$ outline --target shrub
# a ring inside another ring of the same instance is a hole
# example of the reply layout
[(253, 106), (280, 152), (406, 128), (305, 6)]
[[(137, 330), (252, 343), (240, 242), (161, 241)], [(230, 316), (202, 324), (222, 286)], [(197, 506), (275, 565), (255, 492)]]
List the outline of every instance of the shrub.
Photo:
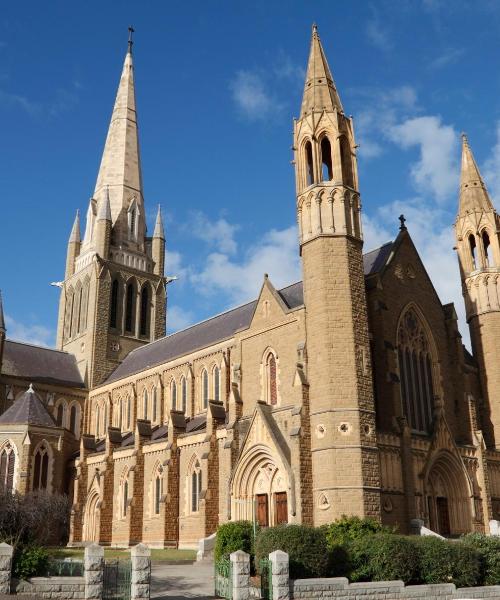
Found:
[(337, 547), (364, 536), (379, 533), (392, 533), (391, 529), (383, 526), (380, 522), (372, 518), (362, 518), (354, 516), (348, 517), (343, 515), (343, 517), (323, 527), (324, 528), (327, 542), (330, 549)]
[(462, 543), (445, 541), (434, 537), (423, 537), (415, 540), (419, 556), (419, 577), (422, 582), (427, 584), (442, 583), (453, 583), (458, 587), (468, 587), (476, 585), (480, 582), (481, 572), (480, 554), (472, 547)]
[(24, 579), (41, 574), (46, 569), (49, 557), (47, 550), (39, 546), (30, 545), (21, 547), (18, 549), (14, 556), (14, 576), (20, 579)]
[(416, 581), (419, 563), (417, 549), (409, 537), (394, 534), (382, 533), (361, 536), (347, 543), (347, 547), (351, 571), (348, 575), (352, 581), (370, 581), (401, 580), (407, 583)]
[(478, 533), (472, 533), (461, 538), (463, 543), (474, 548), (479, 552), (481, 561), (481, 582), (485, 585), (500, 585), (500, 537), (490, 536)]
[(290, 578), (297, 578), (320, 577), (327, 575), (328, 569), (328, 550), (323, 529), (300, 525), (279, 525), (279, 526), (260, 530), (257, 536), (256, 545), (256, 562), (259, 566), (261, 558), (266, 558), (272, 551), (281, 550), (289, 554)]
[(216, 562), (222, 558), (228, 558), (231, 553), (238, 550), (242, 550), (250, 555), (254, 555), (254, 534), (253, 523), (249, 521), (237, 521), (230, 522), (220, 525), (217, 531), (214, 553), (214, 558)]

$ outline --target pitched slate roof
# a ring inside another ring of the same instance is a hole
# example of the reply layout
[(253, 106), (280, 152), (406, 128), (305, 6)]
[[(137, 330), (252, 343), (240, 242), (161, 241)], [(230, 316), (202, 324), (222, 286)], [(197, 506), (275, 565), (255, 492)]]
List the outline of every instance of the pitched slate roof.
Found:
[(0, 417), (0, 424), (24, 424), (54, 427), (55, 425), (54, 420), (38, 395), (33, 389), (31, 384), (29, 389), (8, 408)]
[(21, 377), (30, 381), (44, 383), (52, 383), (74, 387), (84, 387), (84, 383), (78, 369), (74, 355), (61, 351), (6, 339), (1, 369), (1, 374), (8, 376)]
[[(123, 361), (108, 378), (105, 383), (110, 383), (168, 361), (230, 338), (239, 330), (249, 326), (258, 300), (255, 300), (244, 305), (235, 308), (197, 324), (136, 349), (129, 353)], [(365, 277), (375, 274), (383, 267), (392, 249), (393, 243), (389, 242), (363, 256)], [(293, 310), (303, 305), (303, 282), (297, 282), (278, 291), (286, 306)]]

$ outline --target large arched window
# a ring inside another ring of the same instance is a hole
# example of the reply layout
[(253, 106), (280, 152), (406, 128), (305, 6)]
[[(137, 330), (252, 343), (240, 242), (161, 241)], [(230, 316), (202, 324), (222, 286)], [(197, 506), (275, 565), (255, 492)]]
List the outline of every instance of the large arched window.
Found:
[(470, 252), (471, 255), (472, 269), (475, 270), (477, 269), (476, 245), (475, 235), (471, 234), (470, 234), (468, 238), (469, 242)]
[(431, 429), (434, 407), (433, 364), (430, 341), (425, 327), (414, 309), (410, 307), (401, 318), (398, 331), (398, 357), (401, 385), (401, 395), (404, 413), (411, 428), (416, 431), (428, 433)]
[(149, 333), (149, 319), (150, 309), (149, 311), (150, 304), (149, 289), (148, 285), (145, 285), (142, 290), (141, 295), (140, 318), (140, 336), (147, 336)]
[(33, 459), (33, 485), (32, 487), (33, 491), (47, 489), (49, 477), (49, 450), (46, 443), (42, 443), (35, 452)]
[(200, 500), (202, 488), (202, 475), (200, 463), (196, 460), (192, 468), (190, 476), (191, 506), (191, 512), (194, 513), (198, 512), (200, 507)]
[(278, 397), (277, 388), (277, 369), (276, 358), (273, 352), (269, 352), (266, 357), (265, 362), (265, 399), (268, 404), (275, 405), (277, 404)]
[(214, 366), (212, 374), (213, 374), (213, 396), (215, 401), (219, 401), (220, 399), (220, 370), (218, 366)]
[(187, 405), (187, 381), (185, 377), (183, 376), (181, 380), (181, 410), (185, 413), (186, 413)]
[(126, 293), (125, 325), (125, 331), (129, 333), (135, 333), (135, 311), (136, 289), (135, 283), (132, 281), (127, 284)]
[(119, 282), (115, 279), (112, 284), (111, 294), (110, 313), (110, 328), (117, 328), (118, 320), (118, 311), (119, 289)]
[(83, 292), (80, 282), (77, 287), (76, 295), (75, 318), (75, 331), (77, 335), (82, 331), (81, 326), (82, 304)]
[(6, 442), (0, 452), (0, 493), (6, 493), (4, 492), (12, 493), (14, 486), (15, 462), (16, 458), (14, 448), (10, 442)]
[(172, 379), (170, 388), (171, 390), (171, 407), (173, 410), (177, 410), (177, 386), (175, 380), (173, 380)]
[(311, 186), (314, 182), (314, 170), (312, 149), (312, 145), (310, 141), (307, 141), (304, 148), (305, 153), (306, 169), (306, 186)]
[(322, 181), (329, 181), (333, 179), (333, 174), (332, 157), (331, 146), (328, 137), (324, 136), (321, 142), (321, 148), (322, 170)]
[(349, 142), (345, 135), (339, 137), (340, 150), (341, 158), (342, 178), (343, 184), (349, 187), (354, 188), (353, 168), (351, 151), (350, 147)]
[(204, 369), (202, 372), (201, 384), (202, 392), (202, 408), (205, 409), (208, 407), (209, 381), (208, 378), (208, 372)]
[(82, 290), (82, 299), (80, 311), (80, 315), (81, 331), (85, 331), (87, 327), (87, 321), (88, 303), (90, 287), (88, 278), (86, 279), (83, 285)]
[(70, 287), (66, 293), (65, 317), (64, 326), (64, 338), (68, 340), (71, 336), (71, 328), (73, 305), (74, 290)]
[(485, 266), (488, 267), (494, 266), (494, 265), (491, 254), (490, 238), (486, 230), (484, 230), (482, 234), (482, 239), (485, 261)]
[(70, 430), (74, 435), (78, 437), (79, 432), (80, 412), (80, 406), (75, 403), (71, 406), (70, 413), (70, 421), (69, 426)]

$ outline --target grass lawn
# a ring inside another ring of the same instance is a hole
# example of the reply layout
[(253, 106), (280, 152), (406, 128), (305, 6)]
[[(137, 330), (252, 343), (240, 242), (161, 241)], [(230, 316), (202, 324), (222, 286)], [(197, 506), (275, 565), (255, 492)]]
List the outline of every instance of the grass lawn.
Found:
[[(181, 550), (170, 548), (164, 549), (151, 549), (151, 555), (152, 561), (170, 561), (195, 560), (196, 556), (196, 551), (192, 550)], [(84, 552), (84, 548), (73, 548), (60, 547), (48, 549), (52, 558), (79, 558), (83, 559)], [(131, 555), (128, 549), (105, 548), (105, 558), (126, 558)]]

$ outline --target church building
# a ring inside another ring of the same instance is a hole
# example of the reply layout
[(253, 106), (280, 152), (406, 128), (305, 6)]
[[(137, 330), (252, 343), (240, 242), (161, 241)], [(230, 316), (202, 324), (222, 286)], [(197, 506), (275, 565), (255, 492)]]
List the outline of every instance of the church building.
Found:
[[(296, 213), (303, 280), (278, 290), (264, 273), (258, 298), (166, 337), (165, 232), (159, 209), (152, 237), (147, 236), (141, 168), (131, 39), (128, 46), (94, 192), (87, 211), (82, 238), (78, 213), (69, 238), (58, 320), (57, 351), (7, 340), (0, 299), (0, 490), (24, 493), (41, 489), (70, 494), (72, 501), (70, 543), (126, 546), (142, 542), (158, 547), (191, 548), (228, 520), (249, 519), (266, 526), (284, 523), (326, 524), (344, 515), (370, 516), (409, 533), (412, 519), (421, 519), (429, 528), (449, 537), (472, 531), (489, 531), (490, 521), (500, 519), (500, 223), (465, 136), (462, 142), (462, 161), (455, 233), (459, 267), (473, 352), (463, 346), (453, 303), (442, 305), (414, 245), (403, 215), (395, 239), (365, 254), (353, 118), (346, 115), (317, 31), (314, 25), (300, 115), (293, 123)], [(285, 201), (283, 211), (293, 210)]]

